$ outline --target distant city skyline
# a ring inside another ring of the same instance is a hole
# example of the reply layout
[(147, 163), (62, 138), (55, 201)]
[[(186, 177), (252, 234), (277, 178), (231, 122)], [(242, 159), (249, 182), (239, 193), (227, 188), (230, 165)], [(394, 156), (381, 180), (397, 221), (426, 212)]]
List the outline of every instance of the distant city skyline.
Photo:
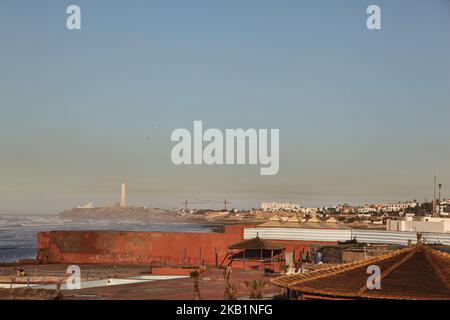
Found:
[[(437, 170), (443, 198), (450, 196), (450, 4), (447, 0), (351, 1), (208, 1), (204, 0), (182, 1), (44, 1), (2, 0), (0, 4), (0, 213), (54, 213), (91, 201), (98, 206), (119, 202), (121, 179), (127, 180), (127, 204), (180, 209), (184, 200), (206, 199), (217, 201), (229, 200), (234, 207), (250, 208), (269, 201), (292, 201), (313, 207), (343, 203), (360, 204), (433, 198), (433, 173)], [(209, 128), (279, 128), (280, 159), (278, 175), (261, 177), (256, 166), (175, 166), (170, 159), (171, 148), (170, 133), (177, 128), (190, 128), (194, 120), (201, 120)], [(66, 29), (66, 6), (77, 3), (82, 9), (82, 30)], [(371, 4), (379, 4), (382, 14), (382, 30), (368, 30), (366, 26), (366, 7)]]

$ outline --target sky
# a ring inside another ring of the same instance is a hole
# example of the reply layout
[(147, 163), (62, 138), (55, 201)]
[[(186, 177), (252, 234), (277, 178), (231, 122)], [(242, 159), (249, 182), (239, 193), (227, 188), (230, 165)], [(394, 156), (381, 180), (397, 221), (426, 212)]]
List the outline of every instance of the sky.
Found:
[[(128, 204), (180, 209), (182, 201), (211, 200), (210, 207), (226, 198), (237, 208), (258, 207), (261, 201), (293, 201), (307, 207), (345, 203), (358, 204), (431, 198), (434, 169), (443, 185), (443, 197), (450, 196), (450, 0), (419, 1), (348, 0), (344, 1), (256, 0), (125, 1), (45, 0), (40, 1), (0, 0), (0, 213), (54, 213), (91, 201), (100, 206), (118, 202), (121, 179), (127, 180)], [(170, 159), (172, 131), (179, 128), (193, 129), (193, 120), (202, 120), (205, 128), (276, 128), (280, 130), (280, 169), (277, 175), (261, 176), (257, 165), (206, 166), (175, 166)], [(68, 30), (66, 9), (71, 3), (81, 7), (81, 30)], [(366, 9), (371, 3), (381, 7), (381, 30), (368, 30)]]

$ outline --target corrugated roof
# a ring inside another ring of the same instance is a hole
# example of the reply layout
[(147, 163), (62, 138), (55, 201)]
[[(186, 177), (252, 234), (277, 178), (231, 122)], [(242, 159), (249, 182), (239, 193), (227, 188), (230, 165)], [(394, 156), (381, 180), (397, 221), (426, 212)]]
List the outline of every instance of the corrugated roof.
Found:
[(271, 227), (295, 228), (318, 229), (351, 229), (350, 227), (344, 224), (340, 223), (319, 223), (299, 222), (295, 222), (287, 221), (289, 222), (272, 221), (268, 221), (259, 225), (258, 224), (258, 228)]

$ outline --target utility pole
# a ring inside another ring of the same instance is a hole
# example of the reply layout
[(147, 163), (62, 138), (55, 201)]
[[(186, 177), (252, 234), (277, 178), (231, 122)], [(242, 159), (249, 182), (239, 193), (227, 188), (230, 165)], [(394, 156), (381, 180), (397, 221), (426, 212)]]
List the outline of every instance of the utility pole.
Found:
[(439, 184), (438, 186), (439, 190), (438, 197), (438, 204), (442, 203), (441, 202), (441, 194), (442, 184)]
[(230, 202), (228, 202), (225, 198), (224, 203), (224, 209), (226, 212), (227, 208), (227, 204), (230, 204)]

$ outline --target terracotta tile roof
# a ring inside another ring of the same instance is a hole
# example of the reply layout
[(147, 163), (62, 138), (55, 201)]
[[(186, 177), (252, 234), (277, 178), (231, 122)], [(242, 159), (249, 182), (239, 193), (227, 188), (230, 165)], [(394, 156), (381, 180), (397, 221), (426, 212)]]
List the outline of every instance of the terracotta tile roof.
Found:
[[(273, 284), (280, 287), (292, 289), (305, 294), (315, 296), (342, 298), (373, 299), (443, 299), (450, 300), (450, 254), (423, 246), (418, 246), (395, 251), (366, 260), (357, 262), (344, 264), (329, 268), (321, 269), (304, 274), (286, 275), (272, 280)], [(366, 268), (371, 265), (376, 265), (380, 267), (381, 273), (381, 289), (368, 290), (366, 283), (369, 275)]]

